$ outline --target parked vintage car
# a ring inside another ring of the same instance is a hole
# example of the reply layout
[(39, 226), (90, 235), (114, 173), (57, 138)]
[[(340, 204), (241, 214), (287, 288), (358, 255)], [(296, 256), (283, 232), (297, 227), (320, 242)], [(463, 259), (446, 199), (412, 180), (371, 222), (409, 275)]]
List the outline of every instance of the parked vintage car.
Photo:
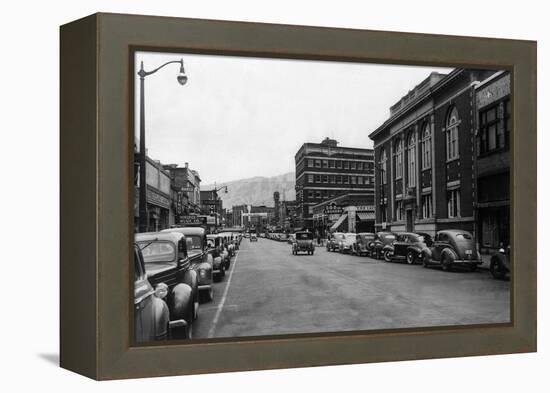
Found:
[(256, 242), (258, 241), (258, 237), (257, 237), (256, 233), (252, 233), (251, 235), (250, 233), (250, 242), (254, 242), (252, 241)]
[(165, 299), (169, 310), (169, 319), (175, 321), (182, 321), (181, 325), (185, 327), (185, 333), (178, 338), (192, 338), (193, 321), (197, 318), (199, 306), (198, 285), (197, 274), (191, 268), (187, 252), (185, 235), (173, 233), (143, 233), (135, 235), (135, 242), (142, 256), (147, 279), (155, 291), (157, 298)]
[(307, 252), (308, 255), (313, 255), (314, 253), (315, 247), (313, 243), (313, 233), (305, 231), (297, 232), (295, 234), (296, 241), (292, 245), (292, 251), (293, 255), (297, 255), (300, 252)]
[(228, 252), (229, 256), (230, 257), (234, 256), (236, 251), (235, 248), (233, 240), (233, 234), (230, 232), (220, 232), (219, 235), (223, 238), (223, 242), (225, 250)]
[(450, 271), (455, 266), (465, 266), (474, 271), (482, 262), (481, 256), (477, 250), (475, 242), (472, 235), (468, 231), (453, 229), (439, 231), (435, 236), (433, 245), (423, 252), (423, 265), (426, 267), (433, 264), (440, 265), (444, 271)]
[(169, 323), (169, 310), (164, 300), (160, 297), (161, 293), (160, 289), (157, 293), (147, 278), (143, 258), (138, 246), (134, 244), (134, 322), (135, 338), (136, 342), (146, 342), (166, 339), (168, 335)]
[(504, 279), (509, 278), (510, 273), (511, 269), (510, 260), (510, 246), (506, 247), (501, 247), (496, 254), (491, 257), (490, 266), (490, 271), (492, 275), (495, 279)]
[(370, 252), (370, 256), (377, 259), (383, 259), (383, 248), (388, 245), (395, 241), (397, 235), (392, 232), (381, 231), (383, 232), (377, 232), (375, 235), (374, 241), (370, 244), (369, 248)]
[(395, 241), (390, 244), (385, 245), (383, 249), (384, 261), (389, 262), (395, 260), (405, 261), (409, 264), (413, 264), (418, 261), (422, 261), (422, 257), (427, 249), (432, 246), (433, 241), (430, 235), (426, 233), (418, 233), (406, 232), (404, 233), (399, 233)]
[(338, 250), (338, 246), (340, 241), (344, 238), (344, 233), (339, 232), (335, 232), (331, 234), (329, 239), (328, 239), (326, 247), (327, 251), (334, 251)]
[(175, 228), (166, 229), (160, 232), (162, 233), (173, 232), (184, 234), (186, 238), (188, 255), (192, 268), (197, 272), (199, 291), (204, 294), (207, 301), (212, 301), (214, 296), (213, 283), (213, 256), (207, 251), (206, 230), (202, 227), (177, 227)]
[(352, 254), (357, 256), (370, 255), (369, 245), (374, 241), (375, 235), (374, 233), (364, 232), (356, 234), (356, 240), (353, 246), (352, 250)]
[(223, 237), (217, 234), (207, 234), (207, 240), (208, 250), (212, 256), (213, 260), (213, 277), (215, 281), (221, 281), (225, 275), (226, 271), (229, 267), (229, 256), (224, 247), (223, 241)]
[(338, 243), (338, 252), (343, 253), (350, 253), (351, 255), (352, 250), (355, 246), (354, 245), (356, 241), (356, 234), (354, 233), (345, 233), (343, 237)]

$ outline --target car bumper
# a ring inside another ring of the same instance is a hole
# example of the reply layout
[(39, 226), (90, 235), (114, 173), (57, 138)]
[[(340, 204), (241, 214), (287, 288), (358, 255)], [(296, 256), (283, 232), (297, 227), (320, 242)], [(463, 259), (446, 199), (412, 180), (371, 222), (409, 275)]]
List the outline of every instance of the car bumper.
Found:
[(474, 259), (456, 259), (451, 263), (456, 264), (477, 264), (479, 265), (483, 263), (483, 261), (482, 260)]
[(211, 289), (212, 287), (212, 285), (210, 284), (204, 284), (202, 285), (198, 285), (198, 290), (201, 291), (206, 291)]

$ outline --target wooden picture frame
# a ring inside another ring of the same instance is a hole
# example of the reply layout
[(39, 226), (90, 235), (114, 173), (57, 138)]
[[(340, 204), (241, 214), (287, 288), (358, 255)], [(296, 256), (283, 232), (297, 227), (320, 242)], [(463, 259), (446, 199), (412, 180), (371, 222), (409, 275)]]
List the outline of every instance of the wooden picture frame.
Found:
[[(61, 229), (60, 362), (62, 367), (97, 380), (359, 363), (527, 352), (536, 351), (537, 324), (536, 273), (537, 174), (536, 162), (536, 42), (528, 41), (295, 26), (99, 13), (61, 26), (61, 140)], [(157, 51), (357, 62), (507, 69), (511, 74), (513, 97), (513, 132), (511, 153), (511, 226), (513, 270), (511, 286), (512, 323), (508, 324), (460, 327), (449, 327), (227, 339), (149, 346), (131, 346), (130, 322), (132, 309), (130, 272), (132, 236), (133, 121), (128, 110), (133, 103), (131, 52), (136, 49)]]

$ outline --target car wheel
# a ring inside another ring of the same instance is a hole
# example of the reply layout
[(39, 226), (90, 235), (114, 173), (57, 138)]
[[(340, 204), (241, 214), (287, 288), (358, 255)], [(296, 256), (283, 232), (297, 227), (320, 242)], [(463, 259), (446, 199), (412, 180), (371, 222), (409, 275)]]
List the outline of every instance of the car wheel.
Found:
[(314, 250), (312, 250), (311, 253), (311, 255), (314, 255)]
[(193, 337), (193, 323), (188, 323), (186, 330), (186, 334), (185, 338), (188, 339), (192, 339)]
[(385, 251), (383, 255), (385, 261), (387, 262), (391, 262), (392, 260), (392, 258), (391, 251)]
[(407, 263), (410, 265), (414, 264), (416, 259), (416, 255), (412, 250), (407, 253), (406, 258)]
[(442, 270), (447, 272), (451, 270), (451, 263), (450, 258), (449, 256), (445, 254), (442, 258), (441, 260)]
[(225, 277), (226, 273), (226, 268), (223, 264), (221, 267), (221, 278)]

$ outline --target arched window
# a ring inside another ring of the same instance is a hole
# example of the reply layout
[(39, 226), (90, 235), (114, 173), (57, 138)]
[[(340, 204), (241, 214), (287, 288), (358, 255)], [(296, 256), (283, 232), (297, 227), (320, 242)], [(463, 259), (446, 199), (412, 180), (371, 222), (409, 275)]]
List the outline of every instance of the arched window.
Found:
[(380, 157), (380, 164), (379, 162), (380, 172), (381, 184), (386, 184), (387, 182), (387, 156), (386, 151), (383, 147), (381, 150)]
[(395, 143), (394, 153), (395, 159), (395, 175), (396, 179), (402, 178), (403, 174), (403, 142), (401, 138), (398, 138)]
[(430, 125), (426, 124), (423, 130), (422, 135), (421, 151), (422, 155), (422, 169), (427, 169), (431, 168), (431, 134)]
[(407, 183), (409, 187), (416, 187), (416, 144), (415, 131), (410, 131), (407, 142), (407, 179), (408, 183)]
[(451, 160), (455, 159), (459, 157), (458, 134), (459, 119), (458, 114), (456, 107), (453, 107), (449, 113), (447, 118), (446, 127), (446, 148), (447, 160)]

